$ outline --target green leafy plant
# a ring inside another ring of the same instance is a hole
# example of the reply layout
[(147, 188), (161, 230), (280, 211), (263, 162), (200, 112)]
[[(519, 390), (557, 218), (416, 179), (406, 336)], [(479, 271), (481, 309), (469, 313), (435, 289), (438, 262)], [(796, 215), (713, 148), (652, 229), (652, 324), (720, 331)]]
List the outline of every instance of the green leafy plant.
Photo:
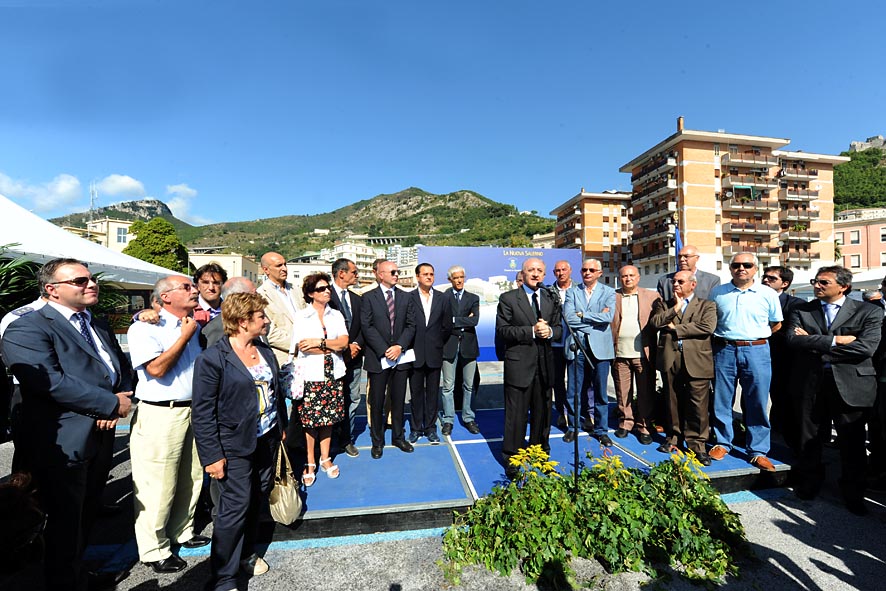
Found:
[(563, 478), (540, 446), (532, 446), (510, 459), (521, 471), (516, 481), (495, 490), (455, 519), (454, 524), (445, 532), (443, 542), (445, 561), (440, 563), (448, 579), (458, 585), (462, 566), (481, 565), (506, 576), (518, 568), (531, 583), (542, 580), (551, 588), (567, 588), (575, 583), (569, 562), (572, 557), (596, 559), (611, 572), (644, 571), (654, 575), (656, 565), (670, 565), (689, 579), (715, 581), (737, 572), (736, 559), (744, 546), (744, 531), (737, 514), (728, 509), (708, 481), (694, 455), (677, 453), (646, 472), (626, 468), (617, 456), (591, 458), (591, 465), (580, 470), (577, 489), (570, 478)]
[(41, 266), (23, 257), (11, 257), (7, 251), (18, 244), (8, 244), (0, 246), (0, 317), (34, 300), (38, 292), (37, 287), (36, 274)]

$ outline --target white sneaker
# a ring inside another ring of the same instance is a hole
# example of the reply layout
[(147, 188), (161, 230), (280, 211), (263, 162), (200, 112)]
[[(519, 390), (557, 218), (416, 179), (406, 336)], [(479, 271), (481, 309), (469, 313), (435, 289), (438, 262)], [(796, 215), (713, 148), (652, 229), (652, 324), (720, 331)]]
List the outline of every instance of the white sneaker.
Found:
[(255, 576), (263, 575), (269, 571), (269, 565), (261, 556), (255, 556), (254, 560), (252, 559), (241, 560), (241, 569), (246, 573)]

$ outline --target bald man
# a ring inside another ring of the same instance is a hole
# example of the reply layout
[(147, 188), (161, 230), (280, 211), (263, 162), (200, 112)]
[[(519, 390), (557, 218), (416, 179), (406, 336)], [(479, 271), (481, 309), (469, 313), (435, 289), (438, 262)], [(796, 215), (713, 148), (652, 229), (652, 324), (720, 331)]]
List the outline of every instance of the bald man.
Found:
[(287, 280), (288, 274), (285, 257), (275, 252), (269, 252), (261, 257), (261, 267), (266, 278), (255, 291), (261, 295), (269, 302), (264, 312), (271, 321), (267, 339), (274, 352), (278, 362), (281, 366), (286, 363), (291, 343), (292, 327), (296, 311), (306, 307), (304, 300)]
[[(697, 247), (690, 245), (686, 245), (679, 252), (677, 257), (678, 270), (688, 271), (696, 276), (697, 282), (695, 292), (697, 298), (708, 299), (712, 289), (720, 285), (721, 281), (720, 276), (697, 269), (697, 264), (700, 258)], [(658, 280), (657, 291), (663, 300), (668, 301), (673, 297), (672, 282), (675, 272), (662, 275)]]

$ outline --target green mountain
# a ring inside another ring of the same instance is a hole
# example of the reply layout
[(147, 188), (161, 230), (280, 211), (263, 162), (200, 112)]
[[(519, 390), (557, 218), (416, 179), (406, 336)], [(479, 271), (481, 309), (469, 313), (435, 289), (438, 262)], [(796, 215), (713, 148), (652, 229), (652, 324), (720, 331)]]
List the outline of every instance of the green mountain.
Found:
[[(429, 193), (417, 188), (411, 188), (392, 194), (384, 194), (354, 203), (328, 213), (313, 215), (297, 215), (258, 219), (253, 221), (219, 223), (202, 226), (191, 226), (175, 218), (162, 202), (156, 201), (166, 210), (145, 208), (145, 212), (153, 211), (153, 215), (146, 217), (136, 215), (131, 203), (101, 208), (96, 217), (122, 217), (115, 208), (127, 204), (125, 210), (136, 217), (127, 219), (147, 219), (159, 215), (173, 223), (181, 240), (189, 247), (217, 247), (247, 255), (259, 255), (274, 249), (289, 258), (330, 246), (350, 234), (401, 237), (400, 243), (405, 246), (417, 244), (444, 246), (529, 246), (532, 235), (553, 231), (555, 220), (534, 214), (522, 214), (513, 206), (496, 202), (472, 191), (463, 190), (441, 195)], [(61, 225), (60, 220), (85, 220), (87, 214), (80, 213), (50, 221)], [(65, 221), (65, 225), (85, 225), (85, 221), (76, 224)], [(314, 233), (323, 229), (329, 233)]]
[[(156, 217), (161, 217), (172, 223), (179, 235), (193, 226), (175, 217), (164, 202), (154, 199), (147, 199), (137, 201), (123, 202), (98, 208), (93, 212), (92, 216), (95, 220), (106, 218), (125, 220), (143, 220), (147, 221)], [(59, 226), (85, 227), (90, 218), (90, 212), (78, 212), (48, 220)]]
[(878, 148), (870, 148), (862, 151), (842, 152), (841, 156), (849, 156), (852, 161), (836, 166), (834, 175), (835, 205), (837, 210), (857, 208), (886, 207), (886, 152)]

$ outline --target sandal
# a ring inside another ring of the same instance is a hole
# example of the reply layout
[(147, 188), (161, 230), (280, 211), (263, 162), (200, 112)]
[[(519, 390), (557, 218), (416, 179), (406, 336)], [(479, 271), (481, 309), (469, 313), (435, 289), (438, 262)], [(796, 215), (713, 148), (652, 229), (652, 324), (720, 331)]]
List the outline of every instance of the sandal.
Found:
[(320, 469), (331, 479), (335, 479), (340, 475), (340, 471), (338, 466), (334, 464), (327, 468), (323, 463), (328, 462), (333, 463), (331, 458), (320, 459)]
[[(302, 481), (305, 487), (311, 487), (315, 483), (316, 477), (316, 473), (312, 471), (313, 472), (303, 472)], [(316, 468), (316, 464), (305, 464), (305, 469), (312, 468)]]

